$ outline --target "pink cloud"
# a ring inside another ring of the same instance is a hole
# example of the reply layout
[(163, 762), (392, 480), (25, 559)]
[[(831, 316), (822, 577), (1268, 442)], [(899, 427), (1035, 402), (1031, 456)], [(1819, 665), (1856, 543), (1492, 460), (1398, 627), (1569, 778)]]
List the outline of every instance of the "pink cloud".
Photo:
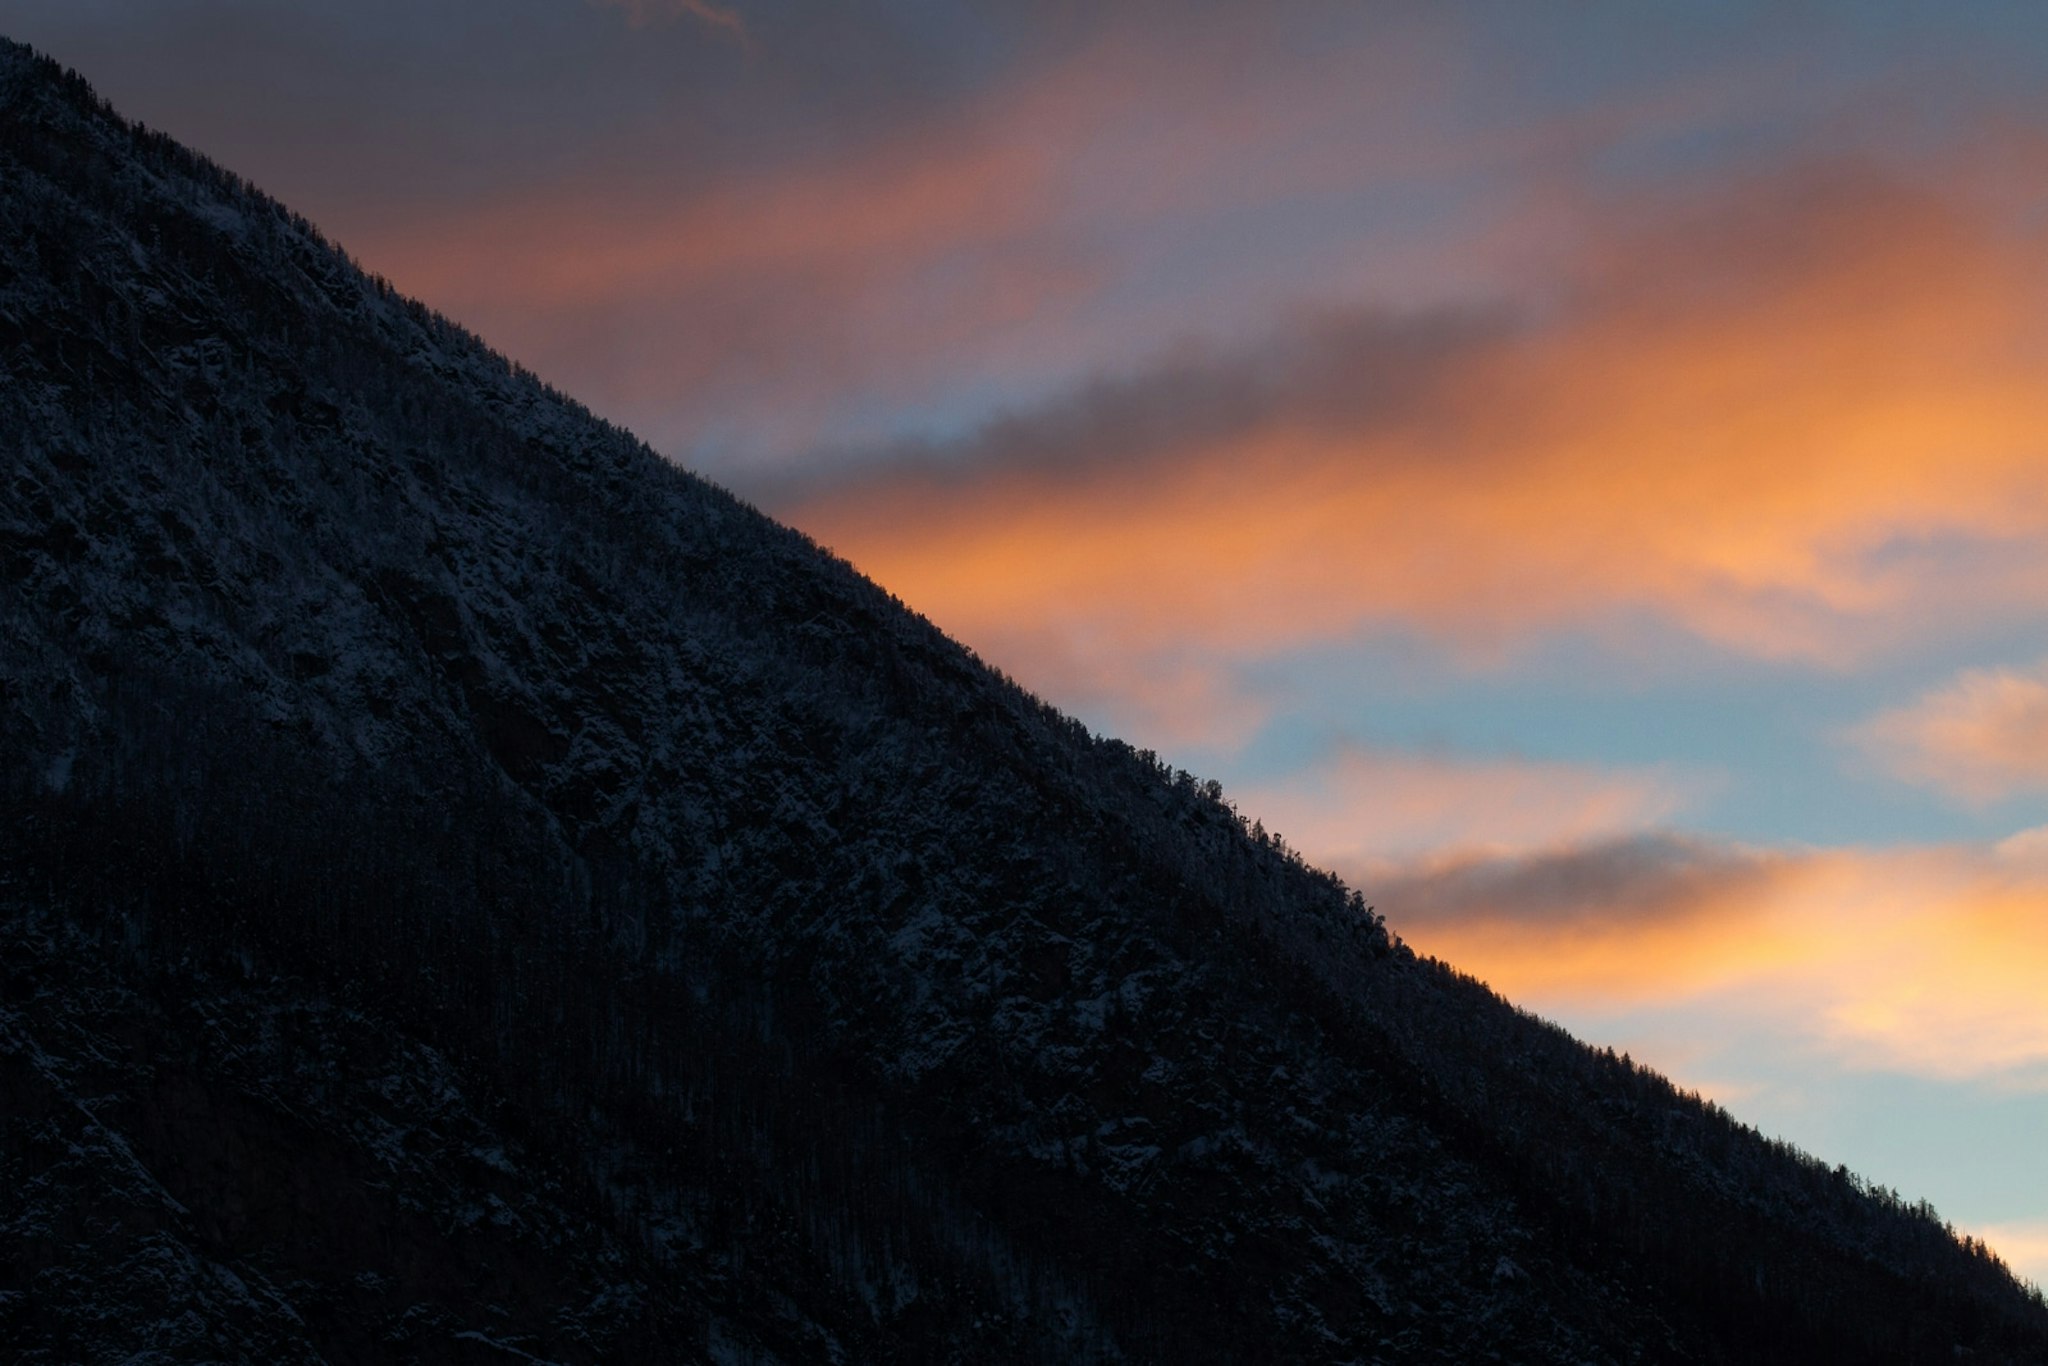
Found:
[(1695, 1033), (1722, 1015), (1731, 1030), (1765, 1027), (1798, 1047), (1820, 1050), (1840, 1066), (2030, 1087), (2048, 1085), (2048, 1004), (2038, 986), (2048, 968), (2048, 864), (1977, 846), (1763, 850), (1665, 836), (1556, 850), (1502, 859), (1422, 860), (1363, 889), (1414, 945), (1483, 978), (1519, 1004), (1580, 1019), (1683, 1009)]
[(1970, 670), (1905, 706), (1878, 715), (1857, 728), (1851, 736), (1901, 779), (1934, 787), (1970, 803), (1984, 803), (2017, 793), (2048, 789), (2048, 663), (2029, 670)]
[(748, 32), (740, 15), (733, 9), (703, 0), (588, 0), (594, 6), (622, 11), (631, 25), (638, 27), (687, 18), (725, 32), (745, 46), (749, 41)]
[[(517, 179), (516, 188), (373, 214), (357, 206), (348, 244), (370, 264), (596, 405), (678, 450), (715, 428), (740, 430), (750, 444), (786, 453), (845, 440), (846, 408), (880, 397), (904, 407), (1029, 377), (1048, 386), (1109, 358), (1157, 345), (1201, 316), (1237, 316), (1304, 289), (1326, 296), (1328, 271), (1402, 254), (1406, 271), (1431, 251), (1374, 237), (1321, 250), (1324, 272), (1280, 269), (1291, 255), (1239, 252), (1193, 287), (1133, 288), (1194, 233), (1321, 195), (1354, 195), (1379, 183), (1436, 184), (1554, 158), (1611, 135), (1621, 113), (1457, 134), (1432, 130), (1426, 112), (1465, 57), (1441, 22), (1376, 20), (1371, 43), (1295, 45), (1273, 35), (1269, 18), (1224, 9), (1188, 19), (1169, 47), (1139, 18), (1111, 16), (1080, 26), (1077, 41), (1039, 48), (977, 89), (889, 120), (761, 144), (760, 154), (714, 167), (677, 164), (651, 129), (635, 129), (569, 174)], [(688, 16), (743, 33), (736, 8), (675, 0), (595, 0), (642, 24)], [(678, 107), (677, 141), (705, 140), (717, 113)], [(1423, 275), (1440, 277), (1450, 255), (1439, 246)], [(1627, 118), (1671, 118), (1671, 110), (1631, 108)], [(1116, 309), (1095, 307), (1110, 290), (1122, 291)]]
[(1519, 324), (1446, 333), (1443, 319), (1338, 325), (1325, 341), (1277, 339), (1196, 376), (1245, 398), (1209, 422), (1119, 427), (1117, 418), (1149, 414), (1147, 386), (1172, 399), (1173, 367), (1079, 395), (1108, 421), (1075, 421), (1055, 409), (1034, 418), (1052, 443), (975, 447), (818, 496), (791, 515), (943, 624), (973, 639), (1002, 630), (1079, 628), (1136, 642), (1197, 641), (1222, 652), (1263, 653), (1400, 625), (1463, 641), (1505, 640), (1649, 610), (1729, 649), (1839, 663), (1973, 614), (2019, 610), (2013, 582), (2043, 583), (2048, 506), (2035, 475), (2048, 454), (2048, 418), (2035, 393), (2048, 345), (2038, 326), (2048, 254), (2039, 232), (2012, 231), (1964, 187), (1907, 187), (1852, 168), (1808, 169), (1640, 223), (1615, 225), (1564, 266), (1568, 300)]
[(1343, 870), (1361, 882), (1374, 881), (1373, 870), (1396, 868), (1420, 856), (1492, 857), (1632, 835), (1661, 827), (1701, 790), (1703, 783), (1660, 769), (1619, 770), (1582, 764), (1343, 745), (1308, 770), (1289, 774), (1284, 781), (1238, 793), (1240, 806), (1318, 862)]

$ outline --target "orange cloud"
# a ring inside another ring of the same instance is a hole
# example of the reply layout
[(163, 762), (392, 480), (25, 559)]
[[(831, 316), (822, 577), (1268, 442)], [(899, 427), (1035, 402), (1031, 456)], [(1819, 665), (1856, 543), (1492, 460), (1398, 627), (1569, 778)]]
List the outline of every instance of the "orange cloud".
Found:
[[(828, 95), (803, 136), (762, 136), (756, 157), (703, 167), (659, 144), (619, 147), (583, 172), (361, 225), (349, 243), (371, 266), (604, 407), (655, 410), (686, 434), (711, 411), (744, 416), (750, 441), (787, 450), (846, 438), (807, 409), (876, 392), (942, 399), (948, 385), (1013, 380), (1020, 367), (1067, 371), (1078, 349), (1111, 347), (1065, 315), (1118, 266), (1116, 241), (1202, 211), (1243, 210), (1247, 165), (1265, 171), (1300, 160), (1271, 152), (1307, 140), (1369, 142), (1374, 161), (1415, 157), (1413, 140), (1389, 137), (1371, 111), (1426, 84), (1410, 58), (1423, 33), (1350, 51), (1307, 80), (1297, 57), (1258, 40), (1254, 20), (1224, 12), (1193, 22), (1169, 50), (1143, 24), (1113, 18), (1083, 26), (1086, 40), (1034, 52), (969, 91), (902, 90), (839, 128)], [(621, 9), (636, 24), (684, 14), (742, 32), (736, 10), (683, 0), (591, 0)], [(682, 102), (673, 141), (692, 146), (718, 118)], [(737, 390), (759, 391), (758, 403), (719, 407)], [(1266, 178), (1266, 194), (1300, 188), (1297, 180)], [(1336, 174), (1332, 163), (1301, 170), (1314, 182)], [(791, 76), (764, 68), (764, 84)]]
[[(2048, 458), (2048, 407), (2040, 403), (2048, 256), (2040, 231), (2012, 229), (1966, 188), (1912, 189), (1854, 169), (1809, 169), (1609, 233), (1560, 270), (1562, 298), (1514, 325), (1498, 319), (1328, 319), (1244, 354), (1098, 384), (1071, 403), (792, 509), (791, 517), (946, 626), (978, 641), (1020, 628), (1081, 627), (1134, 648), (1170, 640), (1251, 653), (1403, 624), (1478, 645), (1648, 609), (1735, 650), (1839, 661), (1957, 621), (1956, 592), (1974, 613), (2022, 609), (2048, 577), (2038, 546), (2048, 507), (2037, 473)], [(1212, 412), (1191, 379), (1222, 390)], [(1198, 417), (1164, 420), (1182, 396)]]
[(1856, 729), (1852, 736), (1900, 777), (1937, 788), (1969, 802), (1984, 803), (2015, 793), (2048, 788), (2048, 663), (2029, 671), (1971, 670), (1908, 705), (1877, 716)]
[(1647, 833), (1496, 855), (1452, 850), (1408, 862), (1345, 869), (1395, 927), (1419, 947), (1483, 978), (1520, 1004), (1625, 1007), (1735, 987), (1809, 953), (1812, 947), (1792, 926), (1775, 924), (1765, 912), (1767, 896), (1797, 885), (1813, 868), (1803, 859)]
[(1464, 858), (1570, 845), (1649, 830), (1670, 819), (1699, 786), (1658, 770), (1615, 770), (1576, 764), (1344, 746), (1308, 772), (1290, 774), (1284, 783), (1238, 793), (1242, 808), (1325, 864), (1351, 871), (1364, 885), (1378, 882), (1370, 870), (1398, 867), (1401, 859), (1454, 847)]
[(1407, 873), (1364, 884), (1370, 898), (1413, 943), (1483, 978), (1521, 1005), (1578, 1016), (1683, 1007), (1753, 1023), (1760, 1017), (1853, 1065), (1946, 1078), (2048, 1084), (2048, 1001), (2038, 987), (2048, 969), (2048, 861), (1966, 846), (1766, 851), (1661, 837), (1492, 860), (1463, 858), (1417, 864)]
[[(1162, 329), (1134, 286), (1187, 235), (1308, 194), (1351, 193), (1375, 178), (1443, 179), (1495, 169), (1557, 133), (1425, 138), (1416, 108), (1437, 97), (1457, 40), (1438, 22), (1375, 19), (1370, 43), (1295, 46), (1270, 34), (1270, 17), (1225, 9), (1186, 18), (1169, 46), (1138, 16), (1093, 16), (1054, 43), (1032, 43), (970, 91), (910, 86), (840, 119), (830, 89), (800, 132), (721, 127), (744, 115), (677, 102), (674, 130), (635, 129), (570, 176), (541, 176), (489, 195), (359, 218), (347, 240), (369, 265), (669, 449), (715, 450), (723, 433), (786, 457), (875, 435), (845, 430), (846, 407), (883, 398), (901, 408), (1030, 380), (1052, 386), (1101, 357), (1155, 344)], [(736, 10), (675, 0), (595, 0), (643, 23), (682, 13), (737, 25)], [(700, 165), (691, 148), (745, 147), (744, 160)], [(798, 78), (765, 59), (752, 93)], [(1206, 293), (1179, 284), (1152, 292), (1179, 301)], [(1094, 307), (1113, 286), (1127, 297), (1116, 310)]]
[(1247, 684), (1227, 663), (1197, 654), (1163, 650), (1137, 660), (1102, 642), (1072, 639), (1057, 631), (1009, 633), (988, 645), (999, 651), (1005, 666), (1027, 674), (1029, 684), (1044, 695), (1058, 698), (1064, 708), (1098, 719), (1107, 731), (1149, 747), (1181, 753), (1197, 749), (1235, 751), (1250, 741), (1275, 712), (1275, 698)]
[[(828, 439), (825, 406), (872, 389), (920, 393), (935, 364), (972, 352), (1014, 361), (997, 343), (1023, 321), (1095, 282), (1095, 263), (1060, 231), (1061, 161), (1122, 98), (1101, 62), (1075, 62), (998, 83), (965, 104), (879, 127), (773, 140), (772, 153), (740, 164), (698, 168), (662, 146), (625, 147), (581, 172), (366, 226), (350, 243), (369, 265), (615, 415), (650, 414), (641, 427), (656, 441), (702, 436), (707, 415), (746, 418), (752, 442), (793, 449)], [(686, 123), (675, 131), (681, 144), (703, 135)], [(644, 0), (635, 14), (663, 8)]]

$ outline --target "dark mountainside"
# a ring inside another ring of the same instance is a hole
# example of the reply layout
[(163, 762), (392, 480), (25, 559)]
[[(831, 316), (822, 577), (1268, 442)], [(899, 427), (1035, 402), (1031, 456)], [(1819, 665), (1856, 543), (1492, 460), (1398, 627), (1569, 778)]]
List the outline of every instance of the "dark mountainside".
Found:
[(0, 1340), (0, 1359), (24, 1362), (1702, 1361), (2048, 1361), (2048, 1308), (1921, 1208), (1771, 1142), (1623, 1059), (1593, 1051), (1394, 941), (1354, 895), (1242, 821), (1214, 788), (1082, 727), (1026, 694), (809, 541), (667, 463), (349, 263), (305, 222), (189, 152), (113, 116), (79, 79), (11, 44), (0, 53)]

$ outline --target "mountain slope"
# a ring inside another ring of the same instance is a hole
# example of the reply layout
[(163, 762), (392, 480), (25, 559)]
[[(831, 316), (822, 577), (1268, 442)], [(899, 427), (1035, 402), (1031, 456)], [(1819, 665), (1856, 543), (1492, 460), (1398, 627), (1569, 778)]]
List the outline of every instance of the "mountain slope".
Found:
[(2048, 1357), (2048, 1309), (1926, 1215), (1758, 1136), (1626, 1062), (1592, 1052), (1394, 941), (1354, 894), (1249, 829), (1216, 789), (1085, 729), (1030, 697), (807, 540), (671, 466), (352, 265), (304, 222), (205, 161), (112, 115), (78, 79), (12, 45), (0, 51), (0, 801), (0, 1079), (0, 1334), (26, 1360), (1245, 1360), (1790, 1361)]

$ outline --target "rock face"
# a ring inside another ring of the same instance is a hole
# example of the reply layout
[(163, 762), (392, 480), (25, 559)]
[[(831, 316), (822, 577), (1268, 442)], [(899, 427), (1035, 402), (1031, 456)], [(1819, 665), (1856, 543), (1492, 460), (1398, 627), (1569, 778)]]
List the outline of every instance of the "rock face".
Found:
[(0, 44), (0, 1143), (0, 1342), (16, 1361), (1817, 1361), (2048, 1360), (2048, 1307), (1920, 1209), (1774, 1143), (1621, 1059), (1591, 1051), (1393, 939), (1357, 897), (1245, 823), (1215, 788), (1083, 728), (1014, 686), (828, 553), (659, 458), (353, 265), (305, 222), (206, 161), (111, 114), (74, 75)]

